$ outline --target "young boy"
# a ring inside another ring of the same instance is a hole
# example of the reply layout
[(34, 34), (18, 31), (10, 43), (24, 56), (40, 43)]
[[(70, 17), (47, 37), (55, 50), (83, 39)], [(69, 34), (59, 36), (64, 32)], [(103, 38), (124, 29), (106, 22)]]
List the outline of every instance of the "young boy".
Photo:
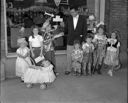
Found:
[(85, 75), (89, 75), (87, 74), (91, 75), (92, 73), (91, 68), (93, 56), (94, 46), (92, 42), (92, 37), (90, 36), (89, 35), (86, 39), (86, 43), (85, 41), (82, 45), (83, 53), (83, 64), (82, 62), (83, 66), (83, 74)]
[(73, 71), (76, 76), (79, 75), (80, 77), (81, 73), (81, 65), (83, 57), (83, 52), (80, 47), (80, 42), (76, 40), (74, 42), (74, 48), (71, 55), (72, 59), (72, 65)]

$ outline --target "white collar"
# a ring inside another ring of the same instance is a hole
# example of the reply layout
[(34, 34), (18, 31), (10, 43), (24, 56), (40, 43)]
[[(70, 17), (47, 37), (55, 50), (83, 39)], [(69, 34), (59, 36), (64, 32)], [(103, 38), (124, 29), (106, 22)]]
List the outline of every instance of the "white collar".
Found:
[(79, 15), (76, 16), (72, 18), (74, 18), (78, 19)]

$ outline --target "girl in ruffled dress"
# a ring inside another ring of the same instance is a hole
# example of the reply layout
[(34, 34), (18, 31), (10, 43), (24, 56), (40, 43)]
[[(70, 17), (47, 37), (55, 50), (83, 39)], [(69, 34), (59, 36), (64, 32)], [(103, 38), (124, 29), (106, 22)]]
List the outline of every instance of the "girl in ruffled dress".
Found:
[(41, 89), (45, 89), (47, 85), (45, 84), (50, 83), (54, 82), (54, 81), (56, 77), (53, 71), (53, 65), (47, 60), (43, 60), (42, 62), (42, 66), (33, 66), (29, 67), (25, 74), (24, 75), (24, 82), (28, 85), (25, 85), (29, 88), (33, 86), (31, 85), (34, 84), (40, 83), (40, 87)]
[(107, 38), (104, 32), (104, 25), (99, 25), (99, 27), (97, 29), (97, 33), (95, 35), (93, 40), (95, 48), (93, 55), (93, 59), (94, 57), (93, 62), (93, 75), (96, 71), (98, 74), (101, 74), (101, 67), (103, 63), (103, 60), (105, 56), (106, 48)]
[(88, 36), (86, 39), (86, 43), (85, 41), (82, 45), (83, 53), (83, 64), (82, 62), (83, 66), (83, 74), (85, 75), (89, 75), (87, 74), (91, 75), (92, 74), (91, 67), (92, 69), (93, 57), (94, 46), (92, 42), (92, 36)]
[(21, 77), (21, 81), (25, 80), (24, 79), (24, 76), (23, 78), (24, 74), (30, 65), (33, 65), (31, 63), (30, 54), (30, 50), (27, 46), (27, 42), (26, 42), (25, 38), (19, 38), (21, 39), (17, 39), (19, 40), (17, 41), (19, 46), (21, 46), (17, 49), (16, 54), (17, 52), (16, 66), (16, 76)]
[(119, 53), (120, 43), (117, 38), (118, 38), (116, 32), (114, 32), (111, 34), (111, 38), (108, 38), (107, 41), (108, 42), (107, 45), (107, 51), (106, 56), (104, 60), (104, 63), (109, 66), (110, 70), (109, 68), (108, 74), (111, 76), (113, 76), (113, 71), (118, 68), (120, 68), (119, 57)]
[(80, 47), (80, 42), (76, 40), (74, 42), (74, 48), (71, 55), (72, 57), (72, 66), (74, 74), (75, 75), (77, 76), (78, 74), (80, 77), (81, 73), (81, 68), (82, 66), (81, 65), (83, 57), (83, 52)]

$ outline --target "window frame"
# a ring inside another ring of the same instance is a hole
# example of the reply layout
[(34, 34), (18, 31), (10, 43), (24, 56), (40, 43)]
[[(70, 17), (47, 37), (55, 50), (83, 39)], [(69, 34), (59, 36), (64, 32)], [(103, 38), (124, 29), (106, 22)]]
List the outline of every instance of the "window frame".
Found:
[[(16, 52), (9, 52), (8, 48), (9, 50), (8, 44), (9, 40), (8, 42), (7, 28), (7, 15), (6, 4), (6, 0), (3, 0), (4, 10), (3, 8), (4, 16), (4, 29), (5, 43), (5, 53), (7, 58), (17, 57)], [(61, 55), (66, 54), (66, 50), (56, 50), (55, 54), (57, 55)]]

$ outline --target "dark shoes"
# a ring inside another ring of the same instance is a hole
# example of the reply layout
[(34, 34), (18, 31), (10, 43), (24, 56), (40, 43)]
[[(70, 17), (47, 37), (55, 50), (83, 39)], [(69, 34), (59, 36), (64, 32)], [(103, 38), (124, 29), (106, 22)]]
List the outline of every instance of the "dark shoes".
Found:
[(76, 73), (75, 72), (76, 76), (81, 76), (81, 73), (77, 72)]
[(101, 75), (102, 74), (101, 71), (101, 65), (98, 65), (98, 68), (97, 73)]
[(69, 75), (71, 73), (69, 71), (65, 71), (65, 75)]
[(102, 74), (101, 71), (101, 65), (97, 65), (99, 66), (97, 68), (93, 67), (92, 70), (92, 74), (96, 74), (94, 73), (97, 72), (97, 74), (101, 75)]

